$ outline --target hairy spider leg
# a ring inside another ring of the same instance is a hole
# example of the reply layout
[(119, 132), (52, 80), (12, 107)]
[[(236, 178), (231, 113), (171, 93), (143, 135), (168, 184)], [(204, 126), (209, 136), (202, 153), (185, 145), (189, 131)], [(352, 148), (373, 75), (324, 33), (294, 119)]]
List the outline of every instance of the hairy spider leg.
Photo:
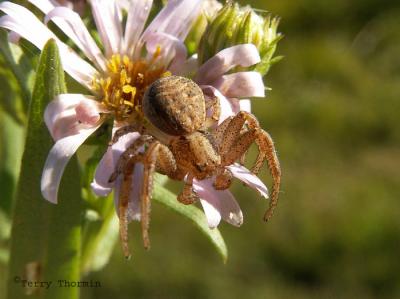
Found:
[[(269, 209), (264, 213), (264, 220), (267, 221), (272, 217), (273, 211), (277, 204), (280, 186), (281, 174), (280, 165), (276, 153), (273, 141), (271, 137), (268, 133), (261, 129), (258, 122), (252, 114), (241, 110), (237, 115), (226, 119), (213, 133), (218, 145), (220, 152), (223, 166), (230, 165), (240, 158), (243, 163), (243, 155), (245, 154), (252, 142), (256, 142), (259, 152), (255, 163), (252, 169), (253, 174), (258, 174), (263, 164), (264, 160), (267, 160), (269, 170), (273, 179), (273, 187)], [(246, 122), (249, 129), (243, 133), (240, 133)], [(220, 177), (217, 179), (221, 180), (224, 179)]]
[(119, 203), (118, 207), (119, 213), (119, 233), (123, 252), (126, 259), (130, 259), (131, 255), (128, 245), (128, 210), (129, 198), (131, 190), (132, 179), (135, 166), (133, 161), (129, 161), (129, 165), (124, 170), (122, 183), (119, 195)]
[(180, 194), (178, 195), (177, 200), (183, 204), (188, 205), (192, 204), (198, 201), (199, 199), (198, 195), (197, 195), (193, 189), (193, 181), (194, 177), (193, 175), (189, 173), (185, 181), (184, 187)]
[(256, 164), (253, 167), (251, 171), (257, 175), (263, 163), (262, 161), (266, 158), (268, 166), (270, 172), (273, 179), (273, 185), (270, 202), (270, 206), (264, 215), (264, 221), (268, 221), (273, 215), (274, 210), (277, 205), (278, 201), (280, 187), (281, 177), (281, 170), (279, 160), (277, 156), (273, 140), (269, 133), (265, 131), (260, 128), (258, 122), (252, 114), (245, 112), (241, 114), (246, 118), (249, 128), (257, 130), (258, 135), (256, 141), (260, 150), (258, 155)]
[(142, 236), (145, 249), (150, 249), (150, 242), (148, 233), (149, 227), (150, 217), (151, 197), (153, 185), (153, 177), (157, 159), (158, 151), (160, 144), (158, 141), (153, 141), (149, 146), (149, 147), (144, 154), (139, 154), (138, 157), (144, 165), (143, 177), (143, 181), (141, 193), (141, 220)]
[(126, 166), (128, 161), (130, 160), (133, 155), (137, 154), (138, 150), (147, 143), (155, 139), (152, 136), (148, 135), (142, 135), (132, 143), (122, 154), (119, 158), (117, 162), (116, 167), (114, 171), (111, 175), (109, 179), (109, 183), (110, 183), (114, 182), (121, 173), (122, 173)]

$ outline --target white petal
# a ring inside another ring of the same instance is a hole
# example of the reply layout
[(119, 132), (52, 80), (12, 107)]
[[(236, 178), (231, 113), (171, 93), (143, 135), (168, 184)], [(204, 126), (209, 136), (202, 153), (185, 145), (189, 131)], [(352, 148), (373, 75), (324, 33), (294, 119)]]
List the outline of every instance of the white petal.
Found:
[[(56, 6), (50, 1), (48, 0), (27, 0), (41, 10), (44, 14), (46, 14)], [(57, 3), (56, 3), (56, 5), (61, 5)]]
[(243, 99), (239, 100), (239, 110), (241, 111), (245, 111), (251, 113), (251, 101), (248, 99)]
[(207, 220), (208, 225), (212, 230), (212, 228), (216, 228), (219, 224), (221, 220), (221, 215), (218, 209), (211, 204), (207, 201), (202, 199), (200, 199), (200, 202), (202, 206)]
[(104, 71), (106, 70), (105, 58), (101, 52), (97, 45), (91, 36), (81, 18), (77, 13), (65, 7), (57, 7), (47, 13), (45, 20), (45, 24), (50, 20), (54, 21), (64, 32), (67, 36), (73, 40), (74, 42), (93, 63), (95, 63), (98, 68)]
[[(62, 5), (56, 1), (42, 0), (27, 0), (41, 10), (46, 15), (57, 6), (58, 6)], [(65, 34), (73, 40), (74, 40), (74, 34), (72, 30), (70, 25), (68, 23), (61, 19), (57, 19), (53, 21)], [(72, 9), (72, 4), (71, 2), (70, 8)]]
[(268, 198), (268, 190), (264, 183), (255, 175), (245, 167), (238, 164), (234, 164), (226, 167), (230, 170), (234, 177), (238, 178), (248, 186), (257, 191), (265, 198)]
[(92, 13), (101, 39), (105, 48), (107, 58), (110, 58), (112, 54), (120, 53), (122, 44), (122, 30), (119, 13), (119, 9), (117, 5), (115, 0), (91, 0)]
[(106, 196), (111, 192), (113, 187), (114, 187), (115, 183), (108, 183), (108, 180), (115, 168), (112, 151), (110, 147), (103, 156), (96, 168), (95, 175), (93, 180), (91, 184), (91, 187), (94, 193), (98, 196), (102, 196), (102, 197)]
[(237, 72), (229, 75), (225, 75), (218, 79), (213, 85), (222, 92), (221, 93), (230, 98), (251, 97), (265, 97), (265, 87), (262, 78), (261, 74), (257, 72)]
[(89, 89), (91, 89), (93, 77), (97, 75), (97, 71), (92, 66), (82, 59), (70, 48), (63, 43), (27, 9), (19, 5), (9, 2), (2, 2), (0, 5), (0, 10), (7, 14), (0, 18), (0, 27), (8, 29), (12, 31), (31, 42), (37, 47), (42, 50), (47, 41), (52, 38), (56, 41), (59, 48), (61, 60), (65, 71), (81, 84)]
[[(100, 114), (105, 112), (100, 103), (94, 100), (93, 97), (87, 96), (80, 94), (61, 94), (56, 96), (54, 100), (49, 103), (45, 110), (44, 116), (45, 122), (54, 140), (58, 140), (64, 137), (77, 134), (82, 129), (95, 126), (100, 119)], [(90, 109), (90, 111), (84, 111), (90, 118), (89, 122), (83, 122), (82, 115), (77, 114), (77, 110), (81, 105), (85, 106), (86, 110)]]
[(162, 64), (166, 66), (170, 65), (169, 70), (174, 73), (179, 67), (186, 60), (187, 52), (184, 43), (175, 37), (171, 35), (160, 32), (147, 35), (146, 44), (146, 48), (148, 52), (148, 59), (151, 59), (159, 47), (161, 50), (160, 58)]
[(124, 151), (141, 135), (137, 132), (133, 132), (125, 135), (120, 138), (116, 143), (109, 147), (98, 165), (96, 170), (94, 179), (91, 185), (94, 192), (99, 196), (105, 196), (109, 194), (114, 184), (108, 182), (111, 175), (114, 171), (119, 158)]
[[(233, 196), (229, 190), (215, 190), (213, 186), (213, 179), (206, 179), (201, 181), (194, 180), (193, 187), (194, 190), (198, 195), (201, 199), (201, 203), (205, 212), (210, 228), (216, 227), (219, 223), (218, 217), (218, 213), (227, 222), (235, 226), (240, 226), (243, 222), (243, 215), (241, 210), (238, 204)], [(206, 205), (204, 201), (208, 203)]]
[(252, 44), (241, 44), (223, 50), (219, 52), (214, 56), (205, 62), (199, 69), (196, 76), (196, 81), (199, 84), (211, 84), (220, 77), (234, 67), (239, 65), (243, 67), (247, 67), (255, 64), (260, 62), (260, 56), (258, 51), (256, 47)]
[(181, 64), (177, 66), (173, 73), (174, 75), (178, 75), (186, 77), (193, 77), (194, 74), (197, 69), (198, 65), (198, 56), (197, 54), (193, 54), (192, 56)]
[(127, 19), (125, 33), (124, 38), (125, 36), (125, 53), (131, 56), (134, 53), (135, 47), (138, 43), (140, 37), (142, 33), (149, 14), (152, 6), (152, 0), (145, 0), (139, 1), (131, 0), (129, 3), (129, 9), (127, 10), (128, 16), (127, 14)]
[(42, 174), (41, 185), (41, 190), (43, 195), (45, 199), (53, 203), (57, 203), (57, 195), (59, 187), (60, 182), (66, 165), (70, 159), (79, 147), (99, 126), (97, 126), (92, 128), (83, 130), (78, 134), (71, 136), (66, 137), (58, 140), (50, 151), (45, 163), (44, 169)]
[(182, 41), (184, 40), (191, 28), (191, 26), (196, 19), (200, 12), (201, 6), (202, 1), (198, 0), (170, 0), (162, 10), (158, 14), (147, 28), (142, 36), (146, 39), (145, 35), (155, 32), (163, 32), (167, 34), (171, 35)]

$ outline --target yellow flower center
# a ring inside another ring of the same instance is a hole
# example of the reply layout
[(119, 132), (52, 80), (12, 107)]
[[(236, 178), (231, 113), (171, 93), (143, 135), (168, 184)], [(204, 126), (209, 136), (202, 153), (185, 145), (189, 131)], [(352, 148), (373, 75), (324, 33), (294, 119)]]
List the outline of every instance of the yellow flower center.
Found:
[(100, 100), (105, 107), (114, 114), (116, 121), (123, 121), (129, 119), (132, 114), (136, 112), (140, 115), (143, 113), (141, 107), (144, 94), (148, 86), (161, 77), (170, 75), (163, 66), (158, 66), (155, 62), (160, 52), (158, 50), (151, 61), (139, 60), (133, 61), (126, 55), (122, 56), (118, 54), (113, 55), (107, 63), (107, 72), (100, 78), (96, 78), (93, 82), (93, 88), (95, 92), (99, 94)]

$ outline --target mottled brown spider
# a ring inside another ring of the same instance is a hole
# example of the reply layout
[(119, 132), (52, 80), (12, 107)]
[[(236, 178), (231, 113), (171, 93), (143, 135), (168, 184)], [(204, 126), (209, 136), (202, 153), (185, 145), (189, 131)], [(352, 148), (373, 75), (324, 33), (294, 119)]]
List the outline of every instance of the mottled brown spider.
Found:
[[(215, 177), (214, 188), (220, 190), (226, 189), (231, 185), (232, 175), (226, 167), (238, 161), (243, 163), (247, 151), (254, 141), (258, 147), (259, 153), (251, 171), (257, 175), (266, 159), (273, 179), (273, 186), (270, 205), (264, 216), (265, 221), (269, 220), (277, 203), (281, 173), (279, 163), (272, 140), (269, 134), (260, 128), (258, 121), (252, 114), (242, 111), (227, 119), (210, 131), (207, 127), (206, 109), (212, 107), (213, 112), (212, 119), (218, 119), (219, 111), (219, 105), (214, 101), (206, 103), (203, 93), (199, 86), (189, 79), (176, 76), (169, 76), (155, 81), (148, 89), (143, 100), (143, 111), (146, 121), (141, 124), (135, 124), (127, 126), (117, 131), (112, 142), (115, 143), (119, 137), (131, 131), (139, 131), (142, 135), (130, 145), (126, 151), (120, 157), (115, 170), (110, 178), (110, 182), (114, 181), (121, 173), (123, 177), (119, 203), (120, 227), (120, 234), (125, 255), (130, 256), (127, 244), (127, 210), (134, 165), (141, 162), (144, 166), (144, 175), (141, 193), (141, 217), (142, 235), (145, 248), (149, 248), (150, 244), (148, 235), (150, 202), (150, 198), (152, 190), (152, 176), (155, 171), (166, 175), (172, 179), (186, 182), (182, 191), (177, 197), (178, 201), (184, 204), (191, 204), (197, 201), (198, 197), (192, 187), (193, 179), (201, 180), (208, 178)], [(145, 151), (138, 151), (144, 147)]]

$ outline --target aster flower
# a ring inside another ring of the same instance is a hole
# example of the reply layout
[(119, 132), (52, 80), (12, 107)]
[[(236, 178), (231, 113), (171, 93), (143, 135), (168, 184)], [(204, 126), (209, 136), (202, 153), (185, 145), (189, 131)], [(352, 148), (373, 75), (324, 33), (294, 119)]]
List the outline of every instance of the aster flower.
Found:
[[(89, 95), (79, 94), (60, 94), (48, 106), (45, 113), (45, 122), (55, 142), (47, 158), (42, 177), (42, 194), (48, 201), (56, 203), (59, 184), (66, 164), (82, 143), (95, 131), (99, 128), (108, 116), (114, 119), (114, 131), (132, 122), (141, 115), (141, 103), (146, 88), (157, 79), (169, 73), (193, 77), (203, 90), (207, 100), (216, 97), (220, 100), (221, 108), (220, 122), (241, 109), (249, 110), (248, 101), (238, 100), (244, 97), (263, 97), (265, 88), (260, 74), (256, 72), (248, 72), (226, 73), (238, 67), (246, 67), (257, 64), (261, 61), (257, 48), (252, 44), (237, 45), (221, 50), (199, 67), (196, 55), (187, 58), (187, 51), (183, 42), (200, 11), (201, 1), (185, 0), (170, 0), (145, 29), (152, 4), (151, 0), (140, 1), (136, 0), (124, 1), (124, 5), (118, 5), (115, 0), (90, 0), (93, 16), (101, 42), (100, 48), (77, 13), (66, 7), (56, 6), (49, 0), (28, 0), (45, 14), (44, 23), (24, 7), (7, 1), (0, 3), (0, 10), (6, 14), (0, 18), (0, 26), (10, 30), (12, 35), (18, 35), (28, 40), (41, 50), (50, 37), (57, 42), (65, 71), (80, 84), (88, 90)], [(217, 191), (213, 189), (209, 180), (194, 181), (194, 189), (200, 195), (210, 228), (217, 226), (221, 218), (235, 225), (241, 225), (243, 216), (237, 203), (229, 190)], [(141, 135), (135, 131), (124, 136), (109, 148), (99, 163), (92, 186), (95, 193), (100, 196), (105, 196), (115, 189), (116, 204), (118, 204), (118, 195), (121, 182), (117, 180), (113, 185), (108, 180), (121, 153)], [(138, 189), (142, 179), (142, 167), (137, 164), (132, 183), (131, 199), (128, 208), (128, 216), (130, 220), (140, 218)], [(229, 168), (235, 176), (267, 197), (266, 187), (256, 176), (242, 166), (232, 164)], [(66, 36), (70, 38), (85, 57), (85, 60), (64, 43), (44, 25), (52, 20)], [(124, 30), (122, 9), (126, 9), (126, 22)]]

